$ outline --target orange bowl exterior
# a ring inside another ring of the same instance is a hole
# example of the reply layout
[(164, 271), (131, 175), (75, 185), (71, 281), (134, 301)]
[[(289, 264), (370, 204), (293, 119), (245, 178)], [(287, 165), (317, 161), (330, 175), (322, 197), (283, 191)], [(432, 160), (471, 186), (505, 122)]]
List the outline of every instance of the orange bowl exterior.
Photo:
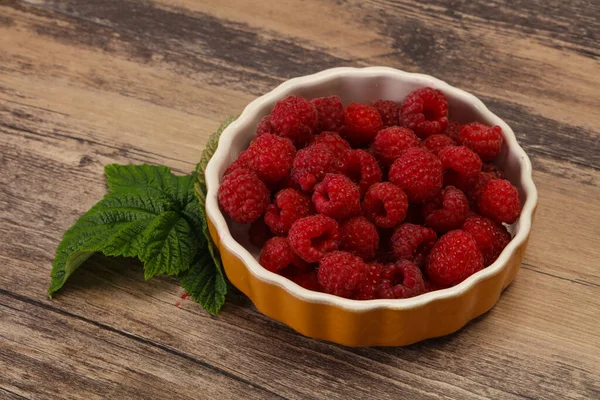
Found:
[(404, 346), (423, 340), (453, 333), (494, 306), (503, 290), (513, 281), (521, 264), (525, 252), (529, 237), (517, 249), (504, 267), (495, 274), (480, 282), (457, 296), (438, 299), (407, 309), (397, 309), (382, 307), (359, 311), (346, 309), (338, 306), (302, 300), (281, 287), (262, 281), (251, 273), (243, 261), (222, 244), (213, 224), (209, 219), (209, 229), (212, 237), (219, 249), (226, 274), (232, 284), (250, 298), (260, 312), (291, 327), (303, 335), (348, 346)]

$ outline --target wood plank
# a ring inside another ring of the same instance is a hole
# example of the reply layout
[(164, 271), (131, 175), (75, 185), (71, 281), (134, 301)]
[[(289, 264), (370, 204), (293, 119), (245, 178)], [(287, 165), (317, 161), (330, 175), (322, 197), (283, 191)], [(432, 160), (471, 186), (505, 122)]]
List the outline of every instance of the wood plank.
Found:
[(259, 399), (280, 397), (264, 388), (209, 365), (197, 358), (183, 356), (175, 350), (165, 346), (160, 346), (128, 333), (120, 332), (82, 317), (74, 317), (71, 313), (58, 311), (51, 306), (40, 304), (25, 297), (10, 295), (0, 290), (0, 317), (3, 322), (0, 327), (0, 369), (4, 371), (0, 379), (0, 385), (8, 392), (26, 397), (84, 399), (123, 398), (148, 398), (152, 397), (194, 399), (201, 393), (203, 397), (246, 398)]

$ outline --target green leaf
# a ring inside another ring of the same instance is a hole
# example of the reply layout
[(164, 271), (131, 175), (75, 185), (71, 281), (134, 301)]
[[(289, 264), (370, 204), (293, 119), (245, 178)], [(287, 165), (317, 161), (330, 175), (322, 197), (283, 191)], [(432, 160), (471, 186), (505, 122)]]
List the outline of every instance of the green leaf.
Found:
[(163, 195), (167, 195), (180, 210), (186, 207), (193, 199), (193, 187), (197, 176), (195, 172), (190, 175), (178, 176), (172, 174), (170, 168), (162, 166), (153, 166), (145, 164), (139, 165), (126, 165), (110, 164), (104, 167), (110, 193), (111, 192), (129, 192), (133, 190), (142, 190)]
[(138, 165), (130, 165), (108, 164), (104, 169), (109, 189), (110, 192), (118, 191), (122, 191), (126, 192), (137, 189), (150, 190), (157, 190), (160, 192), (165, 192), (167, 188), (172, 185), (174, 176), (171, 173), (170, 168), (162, 166), (151, 166), (146, 164)]
[(51, 274), (51, 283), (48, 292), (50, 296), (61, 288), (72, 273), (88, 258), (94, 253), (99, 252), (107, 256), (116, 256), (137, 257), (145, 263), (147, 277), (162, 273), (172, 275), (178, 274), (187, 269), (197, 253), (198, 234), (192, 233), (198, 227), (191, 227), (183, 215), (173, 211), (175, 205), (168, 196), (139, 189), (133, 189), (127, 193), (119, 191), (108, 194), (79, 219), (65, 234), (58, 247)]
[(199, 253), (191, 267), (186, 271), (179, 275), (181, 284), (185, 291), (197, 302), (211, 314), (216, 315), (220, 310), (225, 301), (225, 297), (227, 290), (227, 286), (220, 267), (214, 263), (209, 253), (205, 251)]
[(139, 259), (144, 263), (144, 275), (146, 279), (150, 278), (157, 275), (175, 275), (186, 270), (190, 266), (197, 251), (198, 247), (196, 236), (193, 232), (193, 229), (179, 213), (172, 211), (167, 211), (156, 217), (144, 232), (138, 254)]
[(222, 133), (231, 123), (237, 119), (237, 117), (228, 117), (212, 135), (209, 138), (204, 149), (199, 162), (196, 167), (196, 171), (198, 174), (198, 180), (201, 184), (205, 186), (205, 170), (208, 163), (214, 154), (218, 146), (219, 139)]

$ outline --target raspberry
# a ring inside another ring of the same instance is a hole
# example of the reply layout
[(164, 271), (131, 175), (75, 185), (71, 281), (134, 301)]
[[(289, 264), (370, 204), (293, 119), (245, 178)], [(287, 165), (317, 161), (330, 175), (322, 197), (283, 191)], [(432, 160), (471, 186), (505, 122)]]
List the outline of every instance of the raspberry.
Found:
[(240, 154), (236, 160), (225, 170), (224, 175), (225, 176), (237, 170), (242, 168), (249, 169), (248, 162), (251, 157), (251, 153), (247, 150), (243, 150)]
[(361, 209), (360, 204), (360, 193), (358, 187), (346, 176), (339, 174), (327, 174), (321, 183), (317, 184), (314, 192), (312, 196), (312, 200), (318, 213), (337, 219), (341, 219), (350, 217), (359, 214)]
[(487, 218), (476, 214), (471, 214), (466, 220), (462, 226), (462, 230), (466, 231), (472, 235), (480, 250), (484, 259), (484, 266), (491, 265), (498, 257), (504, 248), (511, 241), (511, 236), (506, 227)]
[(285, 268), (298, 262), (298, 257), (292, 250), (287, 240), (282, 237), (273, 237), (266, 242), (261, 252), (259, 260), (260, 265), (269, 271), (277, 273), (285, 269)]
[(476, 207), (481, 191), (486, 184), (491, 180), (495, 178), (494, 174), (486, 172), (480, 172), (474, 180), (470, 180), (466, 186), (467, 190), (466, 194), (472, 206), (472, 207)]
[(383, 123), (380, 114), (374, 107), (356, 103), (352, 103), (344, 110), (344, 121), (345, 127), (342, 133), (352, 145), (359, 147), (368, 145), (372, 142), (376, 135), (383, 127)]
[(504, 223), (511, 224), (515, 222), (520, 215), (521, 209), (521, 205), (518, 191), (509, 181), (501, 179), (492, 179), (482, 188), (477, 203), (479, 212), (484, 215), (499, 223)]
[(419, 140), (415, 134), (411, 130), (404, 128), (394, 126), (382, 130), (377, 133), (372, 149), (382, 163), (387, 166), (391, 165), (405, 150), (411, 147), (415, 147), (419, 145)]
[(455, 172), (462, 179), (470, 179), (478, 175), (481, 170), (482, 164), (481, 159), (472, 151), (466, 147), (462, 146), (449, 146), (439, 151), (438, 156), (445, 170), (449, 169)]
[(318, 122), (317, 112), (314, 105), (307, 100), (299, 96), (290, 96), (276, 103), (270, 115), (270, 121), (273, 133), (288, 138), (293, 141), (295, 145), (301, 146), (309, 141), (313, 133), (316, 133)]
[(323, 290), (320, 285), (318, 281), (318, 276), (317, 271), (312, 271), (292, 276), (291, 280), (300, 286), (306, 289), (318, 292), (322, 292)]
[(260, 218), (252, 223), (248, 231), (249, 240), (251, 244), (259, 248), (263, 247), (268, 239), (270, 239), (273, 235), (270, 229), (265, 223), (263, 218)]
[(357, 149), (346, 152), (346, 157), (344, 163), (344, 174), (359, 186), (360, 194), (364, 195), (371, 186), (376, 183), (381, 182), (382, 178), (382, 172), (374, 156), (363, 150)]
[(502, 129), (498, 126), (490, 127), (477, 122), (473, 122), (462, 126), (460, 129), (458, 142), (474, 151), (484, 161), (489, 161), (499, 154), (503, 142)]
[(327, 173), (332, 173), (337, 172), (339, 168), (337, 160), (326, 144), (318, 144), (298, 151), (293, 163), (291, 174), (292, 179), (299, 184), (302, 190), (309, 192), (313, 190), (315, 185), (321, 181)]
[(439, 196), (431, 202), (425, 204), (423, 209), (426, 225), (438, 232), (443, 232), (460, 228), (469, 213), (469, 204), (466, 196), (462, 191), (452, 186), (449, 186), (442, 190)]
[(342, 251), (337, 251), (324, 255), (320, 262), (318, 269), (318, 280), (325, 292), (342, 297), (350, 298), (359, 286), (365, 279), (367, 275), (367, 267), (363, 260), (356, 256), (350, 253)]
[(456, 142), (458, 143), (459, 141), (459, 133), (461, 125), (459, 122), (455, 121), (449, 121), (448, 124), (447, 128), (442, 132), (444, 135), (448, 136)]
[(437, 157), (427, 150), (418, 147), (414, 147), (406, 150), (392, 165), (389, 172), (389, 180), (404, 190), (410, 202), (420, 202), (429, 200), (435, 197), (442, 187), (443, 179), (443, 172), (441, 163)]
[(402, 104), (399, 119), (401, 125), (414, 131), (417, 136), (424, 138), (434, 134), (440, 134), (445, 130), (448, 124), (448, 105), (445, 96), (441, 91), (427, 87), (413, 90), (412, 92), (407, 95)]
[(381, 281), (376, 290), (378, 297), (390, 299), (394, 298), (398, 299), (414, 297), (419, 295), (425, 293), (425, 285), (423, 276), (419, 268), (414, 264), (407, 260), (402, 260), (388, 267), (384, 267), (381, 273)]
[(438, 155), (439, 151), (447, 147), (452, 146), (455, 144), (453, 139), (443, 134), (436, 134), (428, 137), (420, 143), (422, 146), (432, 152), (433, 154)]
[(218, 191), (218, 198), (220, 206), (227, 215), (235, 221), (241, 223), (251, 223), (261, 216), (269, 203), (270, 192), (266, 186), (258, 177), (255, 173), (250, 170), (244, 168), (240, 168), (223, 177), (221, 184)]
[(264, 221), (274, 234), (282, 236), (286, 235), (294, 222), (299, 219), (313, 214), (313, 207), (310, 198), (305, 194), (290, 188), (278, 191), (275, 197), (274, 202), (267, 207), (265, 214)]
[(455, 230), (447, 233), (439, 239), (429, 254), (427, 261), (426, 272), (430, 280), (435, 284), (445, 286), (449, 286), (456, 285), (483, 268), (483, 257), (472, 235), (462, 230)]
[(482, 172), (484, 172), (492, 174), (495, 179), (504, 179), (504, 175), (501, 169), (497, 166), (491, 163), (483, 163), (482, 168)]
[(348, 142), (339, 136), (339, 134), (335, 132), (324, 131), (319, 134), (312, 139), (309, 145), (312, 146), (317, 144), (322, 143), (331, 151), (336, 159), (344, 161), (346, 154), (351, 148)]
[(264, 133), (253, 141), (248, 150), (250, 154), (248, 162), (249, 167), (256, 172), (260, 179), (269, 184), (276, 183), (289, 175), (296, 153), (296, 149), (289, 139), (267, 133)]
[(294, 222), (288, 234), (288, 241), (294, 252), (307, 262), (318, 262), (326, 253), (337, 250), (339, 244), (341, 239), (341, 233), (337, 222), (333, 219), (323, 215), (315, 215), (303, 218)]
[(399, 123), (399, 114), (400, 108), (396, 102), (389, 100), (383, 100), (379, 99), (372, 102), (371, 105), (373, 107), (378, 111), (381, 117), (384, 127), (397, 126)]
[(343, 126), (344, 120), (344, 108), (339, 96), (334, 95), (332, 96), (312, 99), (311, 102), (315, 107), (318, 115), (318, 131), (320, 132), (325, 131), (340, 132)]
[(340, 245), (340, 249), (354, 254), (360, 257), (364, 260), (369, 260), (374, 258), (379, 245), (379, 236), (376, 226), (364, 217), (358, 216), (347, 220), (340, 224), (340, 228), (342, 237)]
[(366, 194), (363, 203), (363, 210), (366, 216), (378, 226), (384, 228), (391, 228), (397, 225), (405, 218), (408, 205), (408, 200), (404, 191), (397, 186), (389, 182), (373, 184)]
[(434, 244), (437, 238), (436, 232), (429, 228), (423, 226), (406, 223), (398, 227), (394, 232), (390, 240), (394, 256), (398, 259), (406, 259), (412, 261), (417, 265), (421, 265), (425, 257)]
[(353, 296), (353, 299), (360, 300), (368, 300), (375, 299), (377, 287), (380, 282), (382, 269), (384, 268), (382, 264), (376, 262), (372, 262), (367, 264), (366, 268), (367, 268), (366, 278), (359, 283), (358, 287)]
[(265, 115), (260, 121), (257, 126), (256, 137), (258, 137), (266, 133), (272, 133), (272, 127), (270, 121), (270, 115)]

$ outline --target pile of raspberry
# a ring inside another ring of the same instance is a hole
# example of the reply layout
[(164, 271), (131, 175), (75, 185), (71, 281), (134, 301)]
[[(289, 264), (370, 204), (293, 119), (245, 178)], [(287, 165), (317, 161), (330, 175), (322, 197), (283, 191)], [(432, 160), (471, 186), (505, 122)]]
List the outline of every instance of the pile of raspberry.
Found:
[(518, 191), (492, 161), (500, 153), (503, 143), (502, 128), (474, 122), (463, 124), (450, 119), (447, 99), (441, 91), (426, 86), (409, 93), (400, 105), (390, 100), (377, 100), (369, 104), (352, 103), (345, 108), (338, 96), (308, 99), (293, 95), (280, 101), (258, 124), (256, 137), (225, 172), (218, 194), (222, 211), (235, 222), (249, 225), (250, 242), (261, 249), (259, 262), (264, 268), (287, 278), (307, 289), (358, 300), (406, 298), (455, 285), (494, 262), (512, 237), (505, 226), (514, 223), (520, 215), (521, 205)]

